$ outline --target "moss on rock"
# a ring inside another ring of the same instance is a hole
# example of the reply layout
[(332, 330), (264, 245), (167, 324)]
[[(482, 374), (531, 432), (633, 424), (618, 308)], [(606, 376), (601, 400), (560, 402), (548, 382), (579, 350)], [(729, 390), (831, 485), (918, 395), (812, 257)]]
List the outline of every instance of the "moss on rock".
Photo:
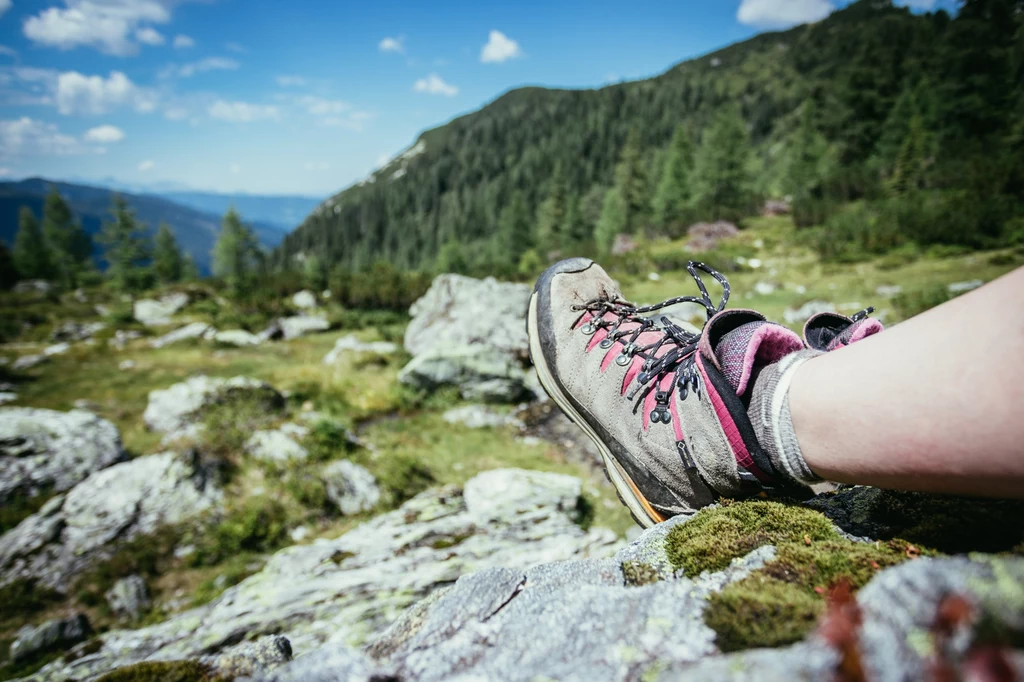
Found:
[(145, 662), (117, 669), (99, 678), (96, 682), (229, 682), (226, 679), (215, 674), (210, 667), (197, 661), (175, 661), (171, 662)]
[(705, 616), (705, 623), (716, 632), (716, 644), (721, 651), (727, 652), (756, 647), (777, 647), (800, 641), (814, 626), (825, 605), (822, 599), (793, 584), (762, 575), (755, 574), (726, 588), (710, 597)]
[(650, 564), (645, 562), (628, 560), (622, 563), (622, 569), (624, 578), (626, 585), (633, 586), (641, 586), (651, 584), (660, 581), (661, 577), (657, 570)]

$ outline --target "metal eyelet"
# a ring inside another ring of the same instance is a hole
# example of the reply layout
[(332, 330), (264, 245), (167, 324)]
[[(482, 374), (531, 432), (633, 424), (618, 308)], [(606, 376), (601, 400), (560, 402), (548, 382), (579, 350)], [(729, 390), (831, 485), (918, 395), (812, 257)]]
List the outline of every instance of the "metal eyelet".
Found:
[(597, 330), (596, 326), (592, 322), (588, 322), (581, 327), (581, 332), (586, 335), (593, 335)]
[(637, 350), (637, 346), (632, 343), (625, 345), (621, 354), (616, 359), (616, 363), (621, 366), (627, 366), (632, 362), (633, 356)]
[(614, 340), (609, 337), (607, 337), (599, 343), (599, 347), (603, 349), (608, 349), (614, 344)]

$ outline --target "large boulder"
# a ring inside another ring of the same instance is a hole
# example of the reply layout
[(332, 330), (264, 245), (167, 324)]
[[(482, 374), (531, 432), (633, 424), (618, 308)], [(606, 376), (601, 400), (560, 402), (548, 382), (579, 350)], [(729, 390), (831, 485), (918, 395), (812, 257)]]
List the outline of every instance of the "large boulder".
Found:
[(0, 537), (0, 585), (19, 579), (29, 579), (56, 590), (66, 593), (78, 573), (98, 561), (111, 555), (119, 543), (153, 531), (164, 525), (181, 522), (217, 504), (221, 494), (209, 473), (200, 467), (195, 456), (168, 452), (141, 457), (106, 468), (93, 474), (66, 493), (50, 500), (41, 510), (22, 521), (17, 527)]
[[(484, 481), (468, 483), (469, 498), (458, 488), (448, 487), (426, 491), (392, 512), (374, 518), (338, 538), (287, 548), (274, 555), (261, 571), (228, 590), (210, 604), (173, 616), (161, 624), (138, 630), (105, 632), (100, 650), (70, 662), (56, 661), (39, 673), (46, 680), (88, 679), (110, 669), (144, 660), (172, 660), (219, 654), (240, 641), (274, 633), (289, 639), (293, 652), (310, 653), (323, 644), (361, 643), (384, 632), (408, 606), (466, 574), (498, 566), (516, 573), (545, 562), (611, 556), (619, 544), (613, 532), (604, 529), (583, 530), (576, 522), (581, 483), (572, 477), (510, 469), (487, 473)], [(288, 679), (340, 679), (323, 671), (323, 677), (294, 677)], [(492, 498), (481, 504), (481, 494)]]
[(284, 406), (284, 398), (277, 390), (265, 382), (242, 376), (226, 379), (198, 375), (164, 389), (151, 391), (143, 417), (144, 422), (150, 430), (167, 433), (177, 432), (201, 419), (204, 408), (235, 399), (244, 398), (264, 401), (269, 412)]
[(325, 485), (327, 496), (343, 515), (351, 515), (370, 510), (376, 505), (380, 498), (380, 491), (373, 475), (363, 467), (348, 460), (339, 460), (328, 464), (321, 470), (321, 477)]
[(293, 295), (291, 300), (293, 305), (297, 308), (302, 309), (311, 309), (316, 308), (318, 304), (316, 296), (312, 291), (304, 290)]
[(117, 580), (110, 590), (105, 593), (106, 600), (112, 612), (117, 615), (133, 621), (138, 619), (151, 605), (149, 593), (144, 579), (138, 575), (133, 575)]
[(310, 333), (314, 333), (328, 330), (331, 324), (324, 318), (311, 315), (300, 315), (289, 317), (281, 318), (278, 322), (282, 335), (285, 340), (290, 340)]
[(150, 299), (141, 299), (133, 302), (133, 317), (139, 322), (148, 326), (169, 324), (172, 316), (186, 306), (190, 300), (186, 293), (173, 293), (162, 297), (158, 300)]
[(333, 364), (346, 352), (363, 352), (374, 353), (382, 355), (388, 355), (396, 352), (398, 348), (396, 344), (386, 341), (364, 342), (352, 335), (347, 335), (337, 340), (334, 347), (323, 359), (323, 363), (328, 365)]
[(86, 616), (81, 613), (65, 618), (50, 620), (36, 626), (26, 626), (17, 632), (15, 641), (11, 644), (9, 654), (11, 660), (16, 663), (25, 661), (55, 650), (63, 650), (83, 641), (92, 634), (92, 629)]
[(527, 372), (516, 358), (497, 348), (484, 345), (432, 348), (414, 357), (399, 373), (399, 380), (408, 385), (427, 390), (433, 390), (446, 385), (458, 386), (464, 399), (488, 402), (515, 402), (532, 397), (534, 392), (529, 388)]
[(150, 341), (150, 346), (158, 349), (172, 344), (191, 339), (203, 338), (208, 334), (215, 334), (216, 330), (211, 326), (202, 322), (194, 322), (174, 330), (156, 339)]
[(90, 412), (76, 410), (65, 412), (43, 409), (7, 407), (0, 410), (0, 504), (4, 504), (14, 494), (35, 495), (45, 491), (64, 492), (92, 473), (122, 461), (125, 457), (120, 436), (114, 425)]
[(257, 459), (281, 463), (296, 460), (305, 460), (308, 456), (308, 451), (298, 441), (302, 440), (308, 433), (308, 428), (295, 424), (284, 424), (280, 428), (272, 430), (262, 430), (254, 432), (245, 444), (245, 450), (251, 456)]

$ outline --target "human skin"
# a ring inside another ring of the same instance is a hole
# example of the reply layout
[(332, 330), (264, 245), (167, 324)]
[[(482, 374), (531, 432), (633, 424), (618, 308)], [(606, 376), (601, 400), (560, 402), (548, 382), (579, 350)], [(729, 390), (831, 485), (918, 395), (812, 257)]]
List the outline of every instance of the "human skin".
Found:
[(983, 496), (1024, 498), (1024, 267), (865, 340), (810, 360), (796, 370), (789, 393), (791, 416), (802, 453), (811, 469), (825, 480), (908, 490)]

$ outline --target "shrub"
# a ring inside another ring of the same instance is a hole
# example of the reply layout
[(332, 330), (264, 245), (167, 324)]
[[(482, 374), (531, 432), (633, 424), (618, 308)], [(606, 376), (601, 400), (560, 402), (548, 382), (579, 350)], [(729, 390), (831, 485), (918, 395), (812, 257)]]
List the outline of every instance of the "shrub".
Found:
[(79, 600), (88, 605), (100, 605), (105, 603), (104, 593), (119, 579), (136, 574), (146, 577), (156, 577), (165, 572), (173, 561), (173, 552), (180, 538), (180, 530), (166, 525), (147, 535), (140, 535), (120, 545), (108, 559), (97, 564), (78, 578), (76, 595)]
[(0, 624), (14, 621), (23, 622), (34, 614), (63, 601), (63, 596), (48, 588), (38, 585), (35, 581), (28, 579), (17, 579), (0, 587)]
[(902, 292), (893, 298), (893, 304), (902, 319), (908, 319), (948, 301), (953, 297), (945, 286), (937, 285), (921, 289)]
[(287, 516), (284, 507), (277, 501), (260, 496), (249, 500), (242, 506), (229, 511), (227, 515), (195, 541), (196, 550), (190, 557), (190, 561), (194, 566), (213, 565), (244, 552), (261, 553), (275, 550), (283, 544), (287, 536)]
[(213, 673), (212, 669), (207, 665), (198, 661), (187, 661), (159, 662), (155, 661), (141, 663), (119, 668), (100, 677), (96, 682), (228, 682)]

